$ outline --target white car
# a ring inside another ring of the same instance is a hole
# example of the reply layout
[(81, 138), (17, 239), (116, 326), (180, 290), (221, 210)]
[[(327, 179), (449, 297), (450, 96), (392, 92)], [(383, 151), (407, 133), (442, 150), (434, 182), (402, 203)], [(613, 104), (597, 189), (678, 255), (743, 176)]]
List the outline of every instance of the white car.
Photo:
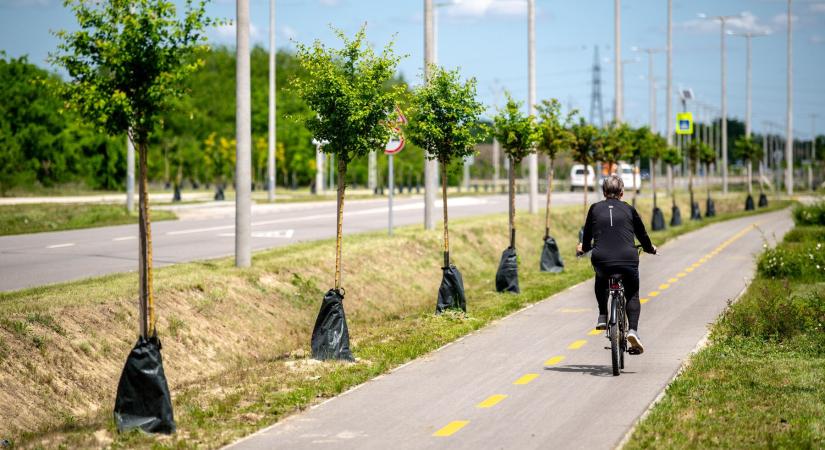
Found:
[[(578, 164), (572, 166), (570, 174), (570, 190), (573, 191), (577, 189), (583, 190), (585, 182), (584, 178), (585, 172), (585, 166)], [(590, 190), (595, 190), (599, 183), (596, 179), (594, 170), (592, 166), (588, 165), (586, 169), (587, 171), (587, 180)]]
[(641, 178), (640, 174), (638, 170), (635, 171), (635, 174), (633, 168), (630, 164), (624, 163), (620, 163), (621, 177), (623, 181), (624, 185), (625, 192), (631, 192), (634, 187), (634, 175), (635, 175), (635, 183), (636, 189), (641, 189)]

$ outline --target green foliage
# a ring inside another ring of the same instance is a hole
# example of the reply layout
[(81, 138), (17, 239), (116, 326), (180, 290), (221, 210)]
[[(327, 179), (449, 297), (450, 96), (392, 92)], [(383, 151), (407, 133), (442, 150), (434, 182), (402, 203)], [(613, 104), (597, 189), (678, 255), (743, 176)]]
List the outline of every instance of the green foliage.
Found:
[(825, 226), (825, 202), (820, 201), (820, 202), (807, 205), (798, 205), (794, 208), (793, 213), (794, 222), (797, 226), (802, 225), (812, 225)]
[(763, 147), (756, 143), (752, 137), (745, 137), (743, 136), (736, 140), (734, 147), (734, 151), (735, 157), (741, 158), (749, 164), (755, 161), (759, 161), (763, 156)]
[(396, 102), (402, 89), (401, 85), (386, 89), (393, 77), (400, 58), (393, 53), (391, 41), (378, 56), (366, 43), (365, 27), (362, 27), (351, 40), (341, 31), (335, 31), (344, 44), (340, 49), (328, 48), (316, 40), (312, 46), (298, 45), (297, 58), (307, 77), (293, 79), (293, 85), (301, 98), (315, 114), (305, 120), (306, 127), (316, 139), (329, 141), (323, 148), (323, 152), (332, 153), (345, 164), (358, 157), (366, 156), (372, 151), (383, 149), (390, 136)]
[(706, 144), (694, 138), (687, 146), (687, 156), (690, 163), (691, 170), (695, 172), (700, 161), (704, 162), (703, 157), (709, 157), (709, 155), (713, 155), (713, 159), (711, 162), (715, 160), (715, 155), (712, 149)]
[(541, 137), (537, 128), (534, 116), (522, 114), (521, 103), (514, 100), (508, 91), (506, 107), (494, 117), (494, 135), (501, 145), (505, 152), (515, 163), (519, 163), (525, 157), (534, 152), (537, 143)]
[(825, 281), (825, 245), (820, 242), (803, 242), (805, 243), (792, 244), (784, 243), (773, 249), (768, 249), (763, 253), (758, 262), (758, 269), (761, 276), (768, 278), (811, 278)]
[(704, 144), (701, 147), (699, 157), (699, 161), (707, 166), (716, 162), (716, 153), (713, 148), (708, 145)]
[(556, 98), (548, 100), (543, 100), (540, 104), (536, 106), (539, 120), (538, 125), (538, 130), (540, 134), (540, 138), (538, 142), (538, 150), (547, 155), (551, 160), (556, 158), (559, 153), (567, 149), (571, 148), (575, 140), (575, 136), (571, 129), (572, 124), (577, 111), (570, 111), (564, 118), (561, 113), (561, 104)]
[(665, 163), (670, 166), (675, 166), (682, 163), (682, 152), (677, 146), (671, 146), (666, 148), (662, 158)]
[(406, 134), (411, 141), (423, 149), (429, 159), (436, 159), (443, 164), (448, 164), (454, 159), (462, 159), (474, 154), (476, 144), (485, 138), (486, 127), (479, 124), (479, 117), (484, 111), (484, 105), (476, 100), (476, 82), (473, 77), (461, 84), (458, 70), (448, 71), (436, 66), (431, 66), (429, 78), (425, 80), (424, 84), (415, 89), (412, 97), (409, 124), (405, 127)]
[(602, 146), (602, 138), (598, 129), (594, 126), (585, 122), (583, 117), (578, 124), (572, 126), (572, 131), (575, 138), (571, 149), (574, 161), (586, 165), (593, 163), (599, 153)]
[(825, 226), (803, 226), (797, 225), (785, 235), (784, 240), (785, 242), (808, 243), (825, 242)]
[(624, 159), (633, 157), (632, 153), (635, 146), (635, 137), (633, 129), (625, 123), (617, 124), (613, 123), (605, 131), (604, 143), (598, 153), (597, 159), (608, 163), (610, 167), (614, 166), (620, 161)]
[(661, 159), (667, 147), (666, 140), (664, 137), (652, 132), (647, 126), (639, 127), (635, 132), (635, 152), (634, 152), (636, 159), (649, 158), (655, 162)]
[(55, 33), (60, 41), (57, 53), (50, 55), (50, 60), (67, 71), (72, 82), (57, 85), (70, 107), (112, 135), (118, 135), (130, 129), (135, 143), (145, 147), (161, 113), (171, 108), (174, 101), (182, 96), (185, 79), (203, 65), (203, 61), (196, 58), (196, 53), (205, 49), (204, 28), (214, 23), (205, 16), (205, 2), (185, 1), (185, 10), (182, 18), (178, 18), (175, 4), (168, 0), (111, 0), (107, 2), (89, 2), (82, 0), (66, 0), (66, 5), (72, 9), (78, 21), (79, 31), (62, 30)]

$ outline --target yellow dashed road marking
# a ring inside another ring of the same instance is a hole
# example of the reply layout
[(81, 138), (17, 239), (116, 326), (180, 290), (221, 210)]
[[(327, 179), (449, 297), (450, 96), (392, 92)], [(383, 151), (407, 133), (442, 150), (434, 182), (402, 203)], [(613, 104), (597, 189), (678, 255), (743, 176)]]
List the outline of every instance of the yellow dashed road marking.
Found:
[(527, 374), (521, 377), (512, 384), (516, 385), (525, 385), (529, 383), (539, 376), (537, 375), (539, 374), (534, 374), (530, 373), (532, 374)]
[(433, 434), (433, 436), (441, 437), (445, 437), (450, 436), (469, 424), (469, 421), (453, 421)]
[(587, 340), (576, 340), (568, 346), (568, 349), (574, 350), (579, 349), (587, 343)]
[(562, 308), (557, 311), (564, 313), (577, 313), (588, 312), (592, 310), (591, 308)]
[(669, 288), (670, 286), (669, 284), (665, 283), (663, 285), (662, 283), (659, 287), (660, 290), (665, 290)]
[(691, 266), (691, 267), (696, 268), (700, 267), (702, 265), (699, 263), (693, 263)]
[(677, 274), (677, 277), (682, 278), (687, 276), (687, 273), (683, 272), (681, 272)]
[(650, 297), (655, 297), (659, 295), (659, 292), (657, 291), (652, 291), (647, 295)]
[(647, 303), (650, 299), (648, 298), (641, 298), (640, 301), (641, 304), (643, 304)]
[(480, 403), (475, 406), (478, 408), (490, 408), (494, 406), (503, 400), (507, 398), (507, 395), (500, 394), (496, 394), (489, 397)]
[(678, 279), (676, 278), (671, 278), (667, 281), (670, 283), (673, 283), (678, 282)]
[(691, 272), (695, 269), (691, 267), (687, 267), (689, 268), (685, 268), (685, 272)]
[(545, 366), (549, 366), (554, 365), (559, 363), (565, 359), (565, 356), (559, 355), (561, 356), (555, 356), (547, 360), (544, 364)]
[(588, 335), (592, 336), (596, 336), (605, 333), (605, 331), (603, 330), (593, 329), (587, 333), (589, 334)]

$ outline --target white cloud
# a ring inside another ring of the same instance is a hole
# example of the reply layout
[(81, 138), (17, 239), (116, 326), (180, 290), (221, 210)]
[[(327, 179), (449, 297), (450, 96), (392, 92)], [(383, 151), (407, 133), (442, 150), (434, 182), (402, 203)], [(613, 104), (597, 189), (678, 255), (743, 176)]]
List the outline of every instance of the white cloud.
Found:
[(494, 16), (522, 16), (526, 14), (527, 6), (525, 0), (464, 0), (448, 7), (449, 15), (455, 17), (463, 17), (474, 18), (491, 15)]
[(319, 3), (324, 6), (337, 6), (340, 4), (340, 0), (319, 0)]
[(281, 37), (282, 37), (288, 40), (293, 40), (297, 39), (297, 31), (292, 27), (288, 25), (285, 25), (281, 27), (280, 32)]
[[(220, 25), (214, 28), (214, 36), (220, 41), (229, 41), (234, 42), (236, 38), (236, 26), (234, 22)], [(260, 30), (252, 23), (250, 23), (250, 40), (253, 41), (258, 39), (261, 37)]]
[[(767, 33), (773, 31), (769, 25), (760, 22), (759, 18), (749, 11), (745, 11), (738, 16), (732, 17), (727, 20), (726, 28), (731, 31), (738, 32)], [(718, 20), (713, 19), (713, 17), (699, 18), (689, 20), (680, 24), (679, 27), (699, 33), (720, 33), (720, 25)]]
[(0, 7), (43, 7), (50, 6), (51, 0), (0, 0)]
[[(774, 15), (771, 21), (775, 27), (785, 29), (787, 26), (787, 22), (788, 16), (786, 12), (785, 12)], [(799, 21), (799, 17), (793, 14), (791, 17), (792, 22), (795, 23)]]
[(818, 13), (825, 13), (825, 2), (821, 2), (823, 3), (811, 3), (809, 7), (811, 12)]
[(821, 35), (815, 34), (811, 36), (810, 35), (809, 41), (811, 44), (818, 45), (824, 43), (825, 43), (825, 38)]

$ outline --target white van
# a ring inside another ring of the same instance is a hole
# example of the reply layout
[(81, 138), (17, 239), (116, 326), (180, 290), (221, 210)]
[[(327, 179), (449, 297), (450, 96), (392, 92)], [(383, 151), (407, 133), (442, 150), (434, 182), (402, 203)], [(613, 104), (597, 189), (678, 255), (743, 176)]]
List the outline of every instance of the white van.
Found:
[(634, 173), (633, 166), (629, 164), (625, 163), (620, 163), (619, 168), (620, 166), (621, 173), (620, 175), (624, 184), (625, 192), (629, 192), (633, 191), (634, 183), (634, 174), (635, 176), (635, 183), (636, 188), (640, 190), (642, 185), (641, 180), (640, 174), (638, 170)]
[[(584, 178), (585, 172), (585, 166), (580, 164), (576, 164), (572, 166), (570, 174), (570, 190), (573, 191), (577, 189), (583, 190), (585, 182)], [(591, 164), (586, 167), (587, 173), (587, 180), (590, 190), (595, 190), (599, 183), (596, 179), (594, 170)]]

